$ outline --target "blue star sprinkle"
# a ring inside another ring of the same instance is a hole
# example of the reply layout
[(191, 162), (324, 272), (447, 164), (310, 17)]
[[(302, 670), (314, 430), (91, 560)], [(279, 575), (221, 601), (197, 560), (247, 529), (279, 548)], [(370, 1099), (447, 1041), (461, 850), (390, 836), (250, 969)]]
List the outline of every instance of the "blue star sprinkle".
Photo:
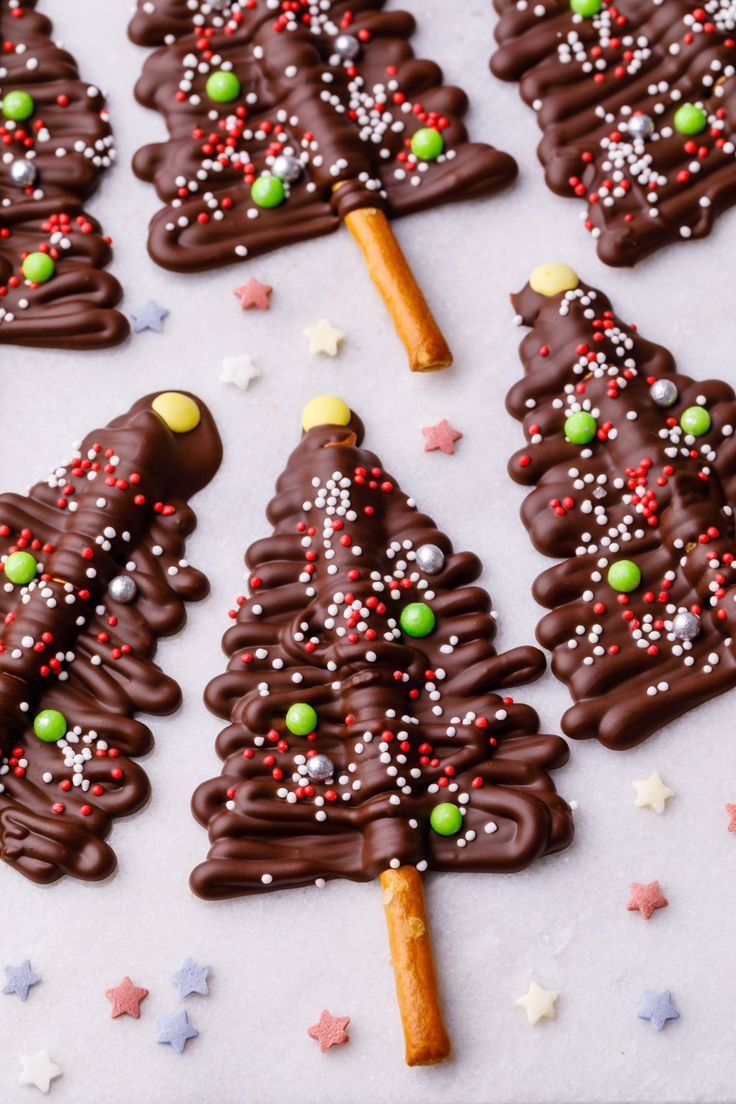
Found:
[(149, 330), (156, 332), (161, 333), (163, 329), (163, 322), (170, 312), (167, 309), (160, 307), (156, 300), (150, 299), (142, 306), (138, 312), (131, 314), (132, 329), (134, 333), (140, 333)]
[(17, 994), (22, 1001), (26, 1001), (31, 987), (41, 982), (42, 978), (32, 970), (29, 959), (16, 966), (6, 965), (4, 968), (7, 981), (2, 991), (5, 994)]
[(184, 1051), (186, 1043), (190, 1039), (196, 1038), (199, 1034), (198, 1030), (189, 1024), (186, 1011), (182, 1011), (173, 1016), (159, 1017), (159, 1033), (157, 1041), (160, 1044), (170, 1044), (180, 1055)]
[(643, 995), (641, 1007), (638, 1013), (639, 1018), (650, 1020), (658, 1032), (663, 1029), (667, 1021), (679, 1019), (679, 1013), (672, 1003), (670, 991), (663, 991), (658, 993), (648, 990)]
[(210, 971), (211, 967), (207, 965), (200, 965), (191, 958), (187, 957), (178, 971), (172, 975), (171, 980), (178, 990), (179, 998), (185, 998), (189, 995), (195, 993), (208, 996), (209, 991), (207, 981), (207, 977)]

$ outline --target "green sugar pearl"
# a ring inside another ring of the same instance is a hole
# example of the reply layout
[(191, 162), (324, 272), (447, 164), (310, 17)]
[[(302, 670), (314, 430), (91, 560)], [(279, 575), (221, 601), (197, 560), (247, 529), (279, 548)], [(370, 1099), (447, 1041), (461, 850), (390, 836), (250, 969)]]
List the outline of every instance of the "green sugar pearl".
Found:
[(430, 826), (438, 834), (444, 836), (456, 835), (461, 829), (463, 822), (463, 817), (460, 809), (457, 805), (448, 802), (439, 804), (434, 807), (430, 815)]
[(429, 126), (416, 131), (411, 140), (411, 151), (419, 160), (430, 161), (436, 160), (444, 151), (444, 141), (439, 131)]
[(591, 18), (600, 12), (602, 5), (602, 0), (570, 0), (570, 8), (576, 14), (584, 18)]
[(690, 103), (684, 103), (675, 111), (674, 118), (674, 125), (676, 130), (680, 133), (686, 135), (694, 135), (700, 133), (705, 127), (707, 123), (707, 117), (704, 111), (695, 105)]
[(614, 562), (608, 570), (607, 579), (609, 585), (615, 590), (621, 593), (628, 593), (637, 589), (641, 582), (641, 571), (637, 564), (632, 561), (624, 559)]
[(15, 90), (6, 94), (2, 100), (2, 113), (5, 118), (15, 121), (23, 121), (29, 118), (33, 113), (35, 109), (35, 103), (32, 97), (28, 92), (21, 90)]
[(251, 198), (257, 206), (265, 208), (275, 208), (284, 202), (286, 194), (283, 181), (277, 176), (263, 174), (256, 178), (251, 188)]
[(710, 430), (712, 422), (711, 416), (707, 409), (701, 406), (690, 406), (682, 414), (680, 418), (680, 425), (684, 432), (690, 435), (697, 437), (704, 435)]
[(33, 554), (23, 551), (17, 551), (10, 554), (5, 562), (4, 570), (5, 578), (14, 585), (25, 585), (29, 583), (36, 577), (37, 569), (37, 562)]
[(572, 414), (565, 420), (564, 431), (566, 436), (573, 444), (585, 445), (594, 439), (598, 428), (596, 419), (587, 412), (581, 411)]
[(305, 736), (310, 734), (316, 729), (318, 720), (316, 712), (313, 707), (306, 703), (296, 703), (289, 707), (286, 716), (286, 727), (293, 735)]
[(33, 283), (39, 284), (47, 282), (54, 274), (55, 270), (55, 265), (54, 261), (47, 253), (41, 252), (32, 252), (27, 255), (22, 264), (22, 271), (25, 278), (29, 281)]
[(216, 103), (229, 103), (237, 99), (241, 91), (241, 83), (238, 77), (233, 72), (226, 70), (219, 70), (214, 72), (208, 77), (205, 88), (207, 96)]
[(436, 617), (433, 611), (427, 604), (419, 602), (407, 604), (401, 612), (400, 619), (401, 630), (409, 636), (416, 638), (427, 637), (433, 630), (436, 623)]
[(67, 733), (67, 721), (62, 713), (54, 709), (46, 709), (35, 716), (33, 724), (35, 734), (41, 741), (49, 743), (59, 742)]

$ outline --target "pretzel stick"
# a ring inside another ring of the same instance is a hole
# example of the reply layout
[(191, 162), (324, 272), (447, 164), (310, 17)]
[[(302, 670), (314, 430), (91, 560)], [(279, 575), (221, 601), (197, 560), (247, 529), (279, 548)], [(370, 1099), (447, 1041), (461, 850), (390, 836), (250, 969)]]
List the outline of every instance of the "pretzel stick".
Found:
[(393, 233), (389, 221), (382, 210), (370, 207), (357, 209), (345, 215), (344, 221), (362, 251), (370, 277), (382, 297), (394, 323), (398, 335), (407, 350), (411, 371), (430, 371), (443, 369), (452, 365), (452, 354), (440, 330)]
[(421, 876), (412, 865), (384, 871), (380, 877), (399, 1007), (405, 1036), (406, 1061), (409, 1066), (436, 1064), (450, 1057), (451, 1045), (442, 1017)]

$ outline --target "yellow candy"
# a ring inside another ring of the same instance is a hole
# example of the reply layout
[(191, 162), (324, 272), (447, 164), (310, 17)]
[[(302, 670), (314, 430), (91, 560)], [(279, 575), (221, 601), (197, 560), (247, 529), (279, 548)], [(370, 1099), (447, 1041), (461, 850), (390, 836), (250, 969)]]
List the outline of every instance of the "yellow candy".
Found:
[(344, 426), (349, 424), (351, 417), (351, 411), (347, 404), (339, 397), (328, 395), (322, 395), (311, 399), (304, 408), (302, 416), (302, 425), (305, 431), (317, 426), (334, 425)]
[(533, 291), (546, 297), (552, 297), (560, 293), (577, 288), (579, 283), (579, 279), (575, 271), (565, 264), (554, 262), (548, 262), (535, 267), (529, 278), (529, 285)]
[(173, 432), (182, 434), (190, 432), (197, 427), (201, 419), (200, 409), (195, 401), (185, 394), (171, 391), (161, 393), (155, 397), (152, 403), (152, 409)]

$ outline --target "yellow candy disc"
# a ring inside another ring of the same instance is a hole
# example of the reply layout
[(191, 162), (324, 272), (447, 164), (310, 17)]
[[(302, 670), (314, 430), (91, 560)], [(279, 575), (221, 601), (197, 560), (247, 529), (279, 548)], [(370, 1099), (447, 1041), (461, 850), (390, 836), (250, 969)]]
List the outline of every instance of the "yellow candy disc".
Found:
[(328, 395), (322, 395), (311, 399), (306, 405), (302, 414), (302, 425), (305, 431), (318, 426), (333, 425), (344, 426), (349, 424), (351, 417), (351, 411), (348, 405), (339, 397)]
[(529, 278), (529, 285), (533, 291), (546, 297), (552, 297), (560, 293), (578, 288), (579, 279), (575, 271), (565, 264), (554, 262), (548, 262), (535, 267)]
[(187, 395), (174, 391), (159, 393), (152, 402), (152, 409), (173, 432), (182, 434), (190, 432), (197, 427), (201, 419), (201, 412), (196, 402)]

